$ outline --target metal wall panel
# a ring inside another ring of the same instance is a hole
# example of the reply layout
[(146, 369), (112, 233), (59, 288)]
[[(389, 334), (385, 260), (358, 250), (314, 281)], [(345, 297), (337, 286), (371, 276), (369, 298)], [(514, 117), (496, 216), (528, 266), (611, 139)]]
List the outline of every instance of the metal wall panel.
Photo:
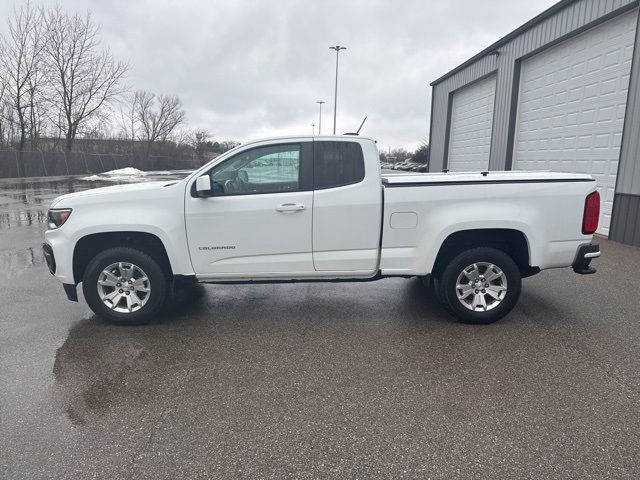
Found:
[(611, 223), (610, 234), (610, 238), (619, 242), (631, 245), (640, 245), (640, 195), (618, 194), (615, 195), (614, 207), (614, 211)]
[(636, 46), (634, 52), (634, 57), (632, 63), (629, 89), (621, 149), (620, 162), (616, 187), (616, 192), (630, 194), (640, 194), (640, 22), (636, 31)]
[(636, 44), (632, 66), (622, 142), (621, 151), (612, 218), (611, 227), (609, 235), (611, 239), (629, 244), (640, 245), (640, 17), (636, 34)]
[(508, 150), (510, 124), (512, 120), (511, 110), (514, 92), (514, 78), (517, 60), (537, 53), (547, 47), (581, 32), (600, 21), (603, 21), (638, 5), (638, 0), (578, 0), (573, 2), (563, 1), (563, 8), (540, 20), (513, 38), (495, 46), (498, 56), (489, 52), (457, 71), (436, 81), (433, 86), (432, 102), (430, 171), (440, 171), (443, 165), (445, 150), (445, 139), (447, 130), (449, 97), (450, 93), (479, 78), (497, 70), (497, 82), (493, 131), (489, 169), (494, 170), (504, 170), (512, 154)]
[(496, 80), (494, 75), (456, 91), (453, 95), (451, 106), (450, 134), (447, 166), (450, 171), (487, 171), (489, 161)]
[[(432, 137), (434, 141), (437, 139), (436, 146), (437, 152), (433, 151), (434, 145), (433, 141), (430, 141), (431, 145), (430, 162), (430, 171), (440, 171), (443, 167), (443, 161), (446, 151), (445, 144), (448, 119), (449, 95), (455, 91), (471, 83), (496, 71), (497, 67), (497, 57), (494, 55), (489, 55), (476, 62), (447, 82), (447, 88), (433, 88), (432, 107), (433, 115), (431, 121)], [(436, 162), (437, 169), (433, 169), (434, 159)]]
[(608, 235), (613, 205), (630, 76), (638, 15), (633, 9), (522, 61), (518, 94), (517, 115), (513, 153), (513, 168), (519, 170), (547, 170), (590, 174), (596, 179), (601, 198), (601, 215), (598, 233)]

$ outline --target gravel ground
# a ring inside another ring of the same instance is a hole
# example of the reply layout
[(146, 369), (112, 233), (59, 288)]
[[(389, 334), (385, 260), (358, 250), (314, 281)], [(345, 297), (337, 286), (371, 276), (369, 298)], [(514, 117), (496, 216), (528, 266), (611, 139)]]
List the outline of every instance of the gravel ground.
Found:
[(598, 274), (580, 277), (568, 269), (548, 271), (524, 281), (521, 301), (511, 315), (490, 327), (456, 324), (416, 279), (390, 279), (372, 283), (229, 286), (198, 286), (183, 291), (174, 308), (150, 327), (116, 328), (94, 317), (84, 303), (68, 303), (59, 284), (49, 275), (39, 251), (48, 203), (58, 194), (99, 184), (64, 178), (20, 182), (0, 181), (0, 479), (152, 478), (446, 478), (640, 478), (640, 327), (635, 284), (640, 267), (640, 249), (600, 240), (603, 257), (595, 262)]

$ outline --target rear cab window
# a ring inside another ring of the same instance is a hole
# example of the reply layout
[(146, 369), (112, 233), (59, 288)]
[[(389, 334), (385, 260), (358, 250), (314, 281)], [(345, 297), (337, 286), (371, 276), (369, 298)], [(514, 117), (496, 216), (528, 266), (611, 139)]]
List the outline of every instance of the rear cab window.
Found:
[(359, 183), (364, 180), (365, 174), (364, 157), (360, 143), (355, 142), (345, 141), (314, 141), (314, 189), (325, 189), (349, 185)]

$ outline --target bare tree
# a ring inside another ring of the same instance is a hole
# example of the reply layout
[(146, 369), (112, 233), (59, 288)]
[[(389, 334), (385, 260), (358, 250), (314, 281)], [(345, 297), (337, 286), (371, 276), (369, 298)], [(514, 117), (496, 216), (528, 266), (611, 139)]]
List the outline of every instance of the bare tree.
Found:
[(203, 158), (205, 151), (207, 147), (212, 145), (210, 141), (211, 134), (208, 130), (204, 129), (195, 129), (189, 133), (186, 139), (186, 143), (193, 149), (199, 158)]
[(5, 144), (5, 140), (7, 137), (9, 129), (8, 125), (8, 119), (6, 113), (7, 107), (9, 107), (7, 98), (6, 97), (7, 88), (6, 84), (7, 82), (6, 75), (4, 71), (2, 63), (0, 61), (0, 148), (3, 148)]
[(209, 141), (212, 135), (207, 129), (199, 128), (201, 129), (195, 129), (191, 132), (190, 137), (191, 142), (195, 149), (199, 145), (204, 144)]
[(39, 61), (29, 78), (27, 94), (28, 94), (29, 132), (28, 136), (32, 149), (36, 148), (43, 128), (45, 119), (49, 105), (46, 98), (46, 84), (47, 80), (46, 63)]
[(423, 164), (428, 163), (429, 157), (429, 150), (430, 148), (428, 142), (422, 140), (420, 145), (415, 151), (412, 157), (412, 159), (414, 162)]
[(118, 122), (120, 137), (126, 140), (135, 140), (137, 136), (137, 132), (139, 127), (137, 116), (137, 107), (139, 100), (140, 91), (134, 91), (136, 92), (124, 96), (119, 103), (119, 115)]
[(394, 158), (396, 162), (403, 162), (411, 158), (411, 152), (410, 152), (403, 148), (392, 149), (389, 156)]
[(150, 152), (152, 147), (155, 142), (165, 142), (176, 129), (179, 126), (185, 122), (186, 117), (180, 100), (177, 96), (161, 95), (157, 96), (151, 92), (139, 91), (135, 93), (137, 97), (136, 116), (140, 124), (141, 135), (146, 143), (146, 150), (147, 156)]
[[(22, 7), (14, 10), (8, 20), (8, 35), (0, 39), (0, 65), (4, 78), (5, 98), (15, 115), (11, 114), (9, 118), (17, 123), (19, 134), (17, 145), (20, 152), (24, 150), (28, 138), (33, 140), (37, 135), (41, 125), (42, 105), (38, 105), (38, 101), (41, 91), (44, 74), (43, 70), (44, 26), (42, 11), (34, 7), (31, 3), (27, 1)], [(5, 122), (7, 111), (5, 108)]]
[(136, 152), (136, 141), (138, 137), (138, 132), (140, 128), (139, 122), (137, 116), (137, 109), (139, 102), (140, 91), (136, 91), (126, 95), (120, 100), (118, 109), (119, 113), (117, 123), (119, 128), (118, 137), (124, 141), (124, 145), (128, 154), (135, 158)]
[(45, 49), (50, 66), (53, 97), (56, 103), (60, 105), (62, 122), (57, 126), (65, 135), (65, 150), (70, 151), (80, 128), (88, 121), (101, 115), (114, 99), (124, 91), (122, 80), (128, 68), (127, 64), (114, 60), (108, 49), (101, 49), (98, 36), (99, 28), (92, 21), (90, 14), (84, 16), (67, 14), (58, 6), (47, 11), (45, 15), (46, 21), (46, 45)]

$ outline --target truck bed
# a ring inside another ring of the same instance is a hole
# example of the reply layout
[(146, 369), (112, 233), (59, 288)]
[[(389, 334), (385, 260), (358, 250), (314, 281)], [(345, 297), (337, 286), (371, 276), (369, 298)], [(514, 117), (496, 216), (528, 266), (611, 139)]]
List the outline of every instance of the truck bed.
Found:
[(458, 231), (482, 229), (490, 229), (497, 232), (508, 230), (522, 232), (526, 238), (532, 267), (543, 269), (572, 265), (578, 246), (590, 242), (591, 236), (581, 232), (586, 195), (596, 190), (595, 180), (588, 175), (551, 172), (475, 172), (410, 174), (387, 174), (382, 176), (384, 191), (384, 212), (381, 269), (384, 274), (430, 273), (439, 249), (449, 235)]
[(545, 171), (491, 171), (489, 172), (421, 173), (408, 174), (404, 173), (382, 174), (382, 183), (387, 186), (407, 186), (428, 185), (482, 183), (532, 183), (575, 182), (595, 182), (591, 176), (583, 174), (553, 172)]

